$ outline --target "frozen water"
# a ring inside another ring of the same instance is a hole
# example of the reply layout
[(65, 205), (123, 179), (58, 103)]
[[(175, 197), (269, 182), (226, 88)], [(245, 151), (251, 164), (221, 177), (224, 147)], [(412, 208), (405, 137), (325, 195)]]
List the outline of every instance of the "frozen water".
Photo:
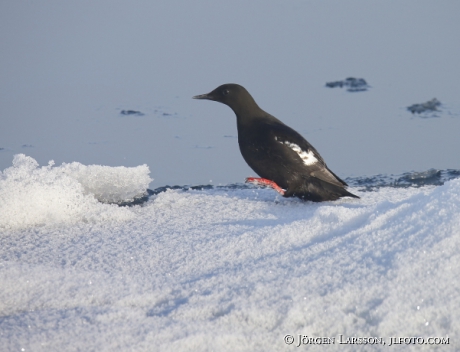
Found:
[(78, 181), (82, 185), (85, 192), (91, 194), (98, 200), (105, 203), (121, 203), (133, 201), (135, 199), (144, 196), (149, 184), (153, 180), (149, 177), (150, 171), (147, 165), (143, 165), (135, 167), (113, 167), (97, 165), (86, 166), (76, 162), (69, 164), (63, 164), (61, 168), (62, 171)]
[(442, 185), (447, 181), (460, 177), (460, 170), (449, 169), (443, 170), (430, 169), (423, 172), (407, 172), (400, 175), (377, 175), (365, 177), (360, 177), (346, 178), (347, 183), (353, 186), (359, 187), (363, 187), (363, 190), (373, 190), (382, 187), (418, 187), (428, 185)]
[(129, 213), (116, 206), (105, 205), (98, 202), (113, 203), (131, 202), (145, 194), (147, 187), (151, 180), (148, 167), (144, 165), (133, 168), (100, 166), (96, 165), (86, 166), (76, 162), (58, 167), (53, 167), (54, 162), (49, 162), (48, 166), (39, 167), (37, 162), (32, 158), (21, 154), (14, 157), (13, 166), (4, 170), (0, 175), (0, 230), (41, 226), (48, 224), (73, 224), (81, 221), (91, 222), (97, 219), (111, 220), (126, 219), (130, 217)]
[[(197, 351), (274, 351), (296, 349), (283, 343), (286, 334), (298, 335), (334, 337), (345, 336), (382, 336), (388, 345), (393, 336), (450, 337), (449, 350), (460, 348), (455, 336), (459, 336), (460, 281), (460, 179), (453, 179), (438, 187), (381, 187), (370, 193), (351, 188), (362, 198), (316, 204), (280, 197), (274, 190), (234, 187), (193, 190), (171, 189), (154, 195), (143, 206), (123, 207), (100, 203), (82, 185), (84, 165), (78, 164), (39, 167), (31, 157), (17, 156), (12, 167), (3, 171), (0, 186), (0, 344), (6, 350), (73, 350)], [(137, 178), (139, 188), (145, 187), (148, 168), (117, 170), (122, 179)], [(337, 344), (327, 350), (356, 351), (361, 346)], [(100, 176), (112, 177), (111, 168), (100, 166)], [(363, 350), (387, 350), (387, 346), (367, 346)], [(419, 350), (429, 346), (414, 345), (406, 348)], [(119, 199), (127, 193), (121, 187)], [(326, 346), (316, 346), (320, 352)]]
[[(131, 166), (146, 164), (156, 168), (151, 188), (172, 184), (226, 184), (243, 181), (247, 176), (255, 176), (241, 157), (236, 139), (224, 137), (237, 135), (235, 114), (223, 104), (193, 101), (192, 96), (208, 92), (225, 82), (244, 85), (262, 108), (302, 134), (319, 152), (333, 172), (341, 178), (450, 168), (459, 169), (460, 129), (459, 77), (460, 47), (458, 43), (460, 1), (446, 0), (441, 3), (428, 0), (382, 1), (364, 5), (362, 0), (281, 2), (263, 0), (243, 1), (154, 1), (136, 0), (115, 3), (111, 0), (64, 2), (56, 0), (38, 1), (0, 1), (0, 149), (0, 170), (10, 166), (13, 155), (26, 152), (42, 165), (53, 159), (58, 163), (78, 161), (86, 165)], [(372, 88), (365, 92), (351, 94), (344, 89), (328, 89), (325, 83), (348, 77), (363, 78)], [(407, 111), (409, 105), (426, 101), (435, 97), (443, 103), (434, 120)], [(123, 115), (122, 111), (135, 111), (143, 113)]]

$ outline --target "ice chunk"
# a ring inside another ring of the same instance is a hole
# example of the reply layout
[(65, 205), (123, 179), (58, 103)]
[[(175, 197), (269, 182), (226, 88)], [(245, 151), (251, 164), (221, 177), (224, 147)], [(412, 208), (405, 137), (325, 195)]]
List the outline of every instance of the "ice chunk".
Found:
[(120, 114), (123, 115), (129, 115), (140, 116), (144, 116), (144, 113), (140, 112), (141, 111), (131, 110), (121, 110)]
[(356, 92), (365, 91), (369, 89), (370, 87), (364, 79), (360, 78), (357, 78), (349, 77), (344, 80), (331, 82), (326, 83), (326, 87), (332, 88), (341, 87), (339, 88), (346, 87), (347, 87), (347, 91), (352, 92)]
[(432, 99), (424, 103), (416, 104), (414, 104), (406, 108), (413, 114), (416, 114), (414, 113), (420, 114), (428, 112), (432, 112), (439, 111), (437, 108), (441, 106), (441, 102), (435, 98)]
[(133, 218), (133, 213), (128, 209), (121, 208), (115, 205), (103, 204), (99, 202), (112, 203), (131, 201), (138, 196), (142, 196), (151, 180), (149, 176), (149, 168), (145, 165), (133, 168), (104, 166), (96, 165), (86, 166), (76, 162), (55, 167), (53, 160), (46, 166), (40, 167), (34, 159), (23, 154), (17, 154), (13, 160), (13, 166), (0, 173), (0, 229), (28, 228), (32, 226), (69, 224), (81, 222), (89, 222), (123, 220)]
[(446, 182), (460, 177), (460, 170), (454, 169), (439, 170), (435, 169), (430, 169), (422, 172), (409, 172), (398, 175), (385, 175), (381, 174), (372, 176), (360, 177), (352, 177), (346, 178), (346, 182), (351, 186), (362, 187), (360, 191), (371, 191), (383, 187), (395, 187), (399, 188), (416, 187), (420, 187), (430, 185), (442, 185)]
[(150, 171), (146, 164), (135, 167), (114, 167), (98, 165), (91, 165), (87, 166), (77, 162), (73, 162), (69, 164), (64, 163), (61, 167), (62, 171), (78, 181), (83, 187), (86, 193), (93, 194), (96, 199), (104, 203), (121, 203), (133, 201), (136, 198), (142, 197), (145, 194), (149, 184), (152, 180), (149, 176)]

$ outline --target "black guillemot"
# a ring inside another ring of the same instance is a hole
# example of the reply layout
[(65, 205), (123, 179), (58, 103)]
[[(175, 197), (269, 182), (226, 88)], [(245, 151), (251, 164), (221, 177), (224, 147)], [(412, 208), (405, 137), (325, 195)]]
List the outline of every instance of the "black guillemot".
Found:
[(260, 108), (246, 89), (238, 84), (224, 84), (207, 94), (197, 95), (192, 98), (197, 99), (205, 99), (220, 102), (230, 107), (236, 115), (237, 119), (238, 141), (241, 153), (247, 163), (261, 178), (248, 177), (245, 181), (272, 187), (285, 197), (296, 197), (315, 202), (336, 200), (342, 197), (360, 198), (346, 190), (347, 184), (330, 170), (316, 149), (297, 132)]

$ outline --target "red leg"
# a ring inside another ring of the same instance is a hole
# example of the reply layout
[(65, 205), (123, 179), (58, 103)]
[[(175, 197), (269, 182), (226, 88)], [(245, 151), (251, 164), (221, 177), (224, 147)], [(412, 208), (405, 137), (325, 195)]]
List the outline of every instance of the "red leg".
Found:
[(257, 185), (261, 185), (268, 186), (272, 188), (278, 192), (282, 195), (286, 194), (285, 193), (285, 190), (284, 190), (280, 187), (273, 181), (263, 178), (248, 177), (245, 182), (248, 183), (252, 183)]

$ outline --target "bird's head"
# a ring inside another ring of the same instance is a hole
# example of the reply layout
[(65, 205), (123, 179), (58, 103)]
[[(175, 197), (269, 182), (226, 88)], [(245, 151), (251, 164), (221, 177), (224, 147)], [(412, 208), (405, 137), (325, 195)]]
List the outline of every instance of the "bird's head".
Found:
[(245, 110), (250, 110), (258, 107), (254, 100), (247, 90), (243, 86), (236, 84), (225, 84), (218, 87), (211, 92), (206, 94), (199, 95), (192, 97), (195, 99), (203, 99), (216, 101), (225, 104), (231, 108), (237, 115), (241, 112)]

